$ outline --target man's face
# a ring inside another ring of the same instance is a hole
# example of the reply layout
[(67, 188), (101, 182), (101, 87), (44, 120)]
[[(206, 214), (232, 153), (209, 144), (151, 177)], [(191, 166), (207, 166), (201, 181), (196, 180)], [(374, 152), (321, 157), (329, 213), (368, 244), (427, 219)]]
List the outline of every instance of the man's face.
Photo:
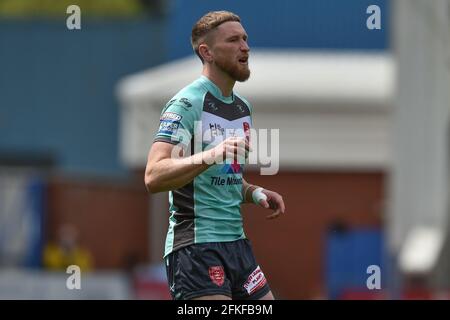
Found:
[(233, 22), (229, 21), (222, 24), (213, 31), (211, 42), (211, 50), (213, 57), (213, 63), (220, 69), (228, 74), (234, 80), (242, 82), (247, 80), (251, 74), (248, 66), (249, 48), (247, 41), (247, 35), (242, 25), (238, 22)]

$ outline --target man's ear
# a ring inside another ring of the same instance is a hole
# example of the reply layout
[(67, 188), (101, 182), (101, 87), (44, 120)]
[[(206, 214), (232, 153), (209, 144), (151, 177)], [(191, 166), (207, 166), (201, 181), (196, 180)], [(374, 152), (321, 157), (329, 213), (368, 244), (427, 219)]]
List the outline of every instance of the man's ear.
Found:
[(199, 51), (199, 53), (206, 62), (211, 62), (213, 61), (213, 57), (209, 48), (207, 44), (203, 43), (201, 44), (200, 44), (198, 49)]

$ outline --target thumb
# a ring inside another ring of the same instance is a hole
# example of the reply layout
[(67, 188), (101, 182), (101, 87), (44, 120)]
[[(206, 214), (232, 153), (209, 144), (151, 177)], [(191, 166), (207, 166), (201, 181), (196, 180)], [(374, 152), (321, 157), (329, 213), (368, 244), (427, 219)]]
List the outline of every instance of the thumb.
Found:
[(265, 208), (269, 208), (269, 205), (267, 201), (263, 199), (262, 198), (259, 202), (260, 205)]

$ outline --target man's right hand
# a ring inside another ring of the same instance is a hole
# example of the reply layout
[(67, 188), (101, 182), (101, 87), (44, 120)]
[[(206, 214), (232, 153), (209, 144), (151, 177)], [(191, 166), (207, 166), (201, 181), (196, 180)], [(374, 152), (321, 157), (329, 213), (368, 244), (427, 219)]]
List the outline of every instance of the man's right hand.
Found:
[(224, 163), (224, 160), (228, 160), (227, 162), (245, 163), (245, 160), (250, 150), (250, 147), (247, 139), (240, 137), (229, 137), (213, 148), (210, 151), (209, 157), (204, 161), (210, 165), (209, 161), (216, 163)]
[[(235, 160), (244, 163), (246, 154), (250, 149), (248, 143), (242, 138), (231, 137), (225, 140), (213, 148), (209, 150), (185, 158), (173, 157), (175, 146), (169, 143), (163, 142), (154, 142), (149, 152), (145, 174), (145, 183), (149, 192), (154, 193), (176, 189), (185, 185), (191, 181), (198, 175), (207, 169), (211, 165), (222, 163), (223, 165), (225, 159), (230, 160), (229, 163), (233, 163)], [(177, 148), (174, 154), (178, 154), (179, 150)]]

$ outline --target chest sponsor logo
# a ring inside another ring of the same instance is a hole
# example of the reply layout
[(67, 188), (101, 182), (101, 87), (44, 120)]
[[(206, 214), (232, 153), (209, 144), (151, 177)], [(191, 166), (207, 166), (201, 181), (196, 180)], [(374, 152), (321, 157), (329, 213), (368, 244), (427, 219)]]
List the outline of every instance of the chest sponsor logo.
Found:
[(214, 144), (220, 143), (224, 139), (232, 137), (245, 137), (250, 134), (250, 127), (248, 122), (243, 123), (238, 123), (230, 124), (225, 121), (222, 123), (219, 121), (210, 121), (206, 122), (201, 122), (202, 128), (202, 133), (203, 141), (211, 144), (214, 140)]
[(212, 176), (211, 179), (211, 185), (216, 186), (223, 186), (228, 185), (226, 186), (233, 185), (241, 185), (242, 183), (242, 177), (231, 177), (223, 178), (219, 176)]
[(214, 123), (210, 123), (209, 125), (209, 129), (211, 136), (211, 137), (224, 136), (225, 134), (225, 130), (220, 124)]

